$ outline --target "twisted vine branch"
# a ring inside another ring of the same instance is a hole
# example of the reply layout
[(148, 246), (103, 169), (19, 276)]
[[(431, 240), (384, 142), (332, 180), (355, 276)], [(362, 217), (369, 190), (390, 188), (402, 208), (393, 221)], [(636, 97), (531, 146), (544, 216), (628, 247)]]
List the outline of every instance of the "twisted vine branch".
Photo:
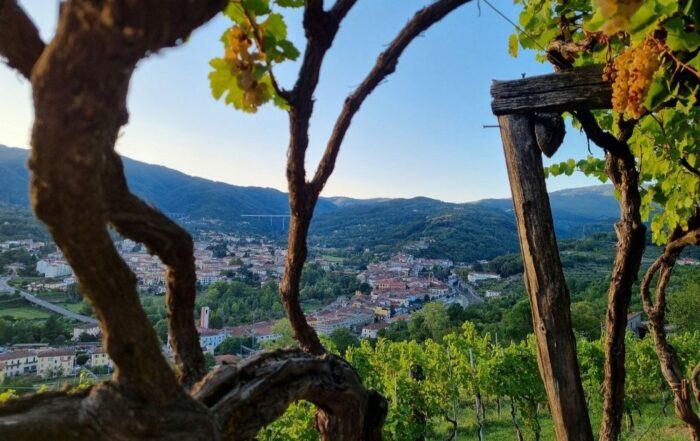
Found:
[[(665, 321), (666, 307), (666, 289), (676, 262), (684, 248), (689, 245), (700, 245), (700, 210), (689, 220), (687, 229), (677, 228), (671, 235), (669, 242), (666, 246), (662, 255), (657, 258), (648, 269), (644, 277), (640, 288), (643, 305), (651, 326), (651, 332), (654, 339), (654, 348), (660, 363), (661, 371), (673, 394), (675, 412), (679, 419), (685, 423), (694, 441), (700, 440), (700, 416), (694, 411), (691, 400), (691, 386), (697, 401), (700, 405), (700, 387), (698, 387), (698, 378), (700, 374), (700, 363), (696, 367), (689, 381), (685, 379), (675, 350), (666, 337)], [(651, 298), (651, 286), (654, 278), (658, 274), (658, 278), (656, 282), (655, 299)]]
[(318, 77), (325, 54), (332, 44), (342, 19), (357, 0), (338, 0), (328, 12), (324, 11), (322, 0), (307, 0), (304, 18), (307, 45), (299, 75), (289, 100), (290, 142), (288, 150), (287, 177), (290, 200), (291, 217), (288, 244), (288, 251), (284, 277), (280, 286), (280, 294), (296, 339), (304, 350), (316, 354), (321, 354), (325, 351), (312, 327), (308, 324), (299, 305), (299, 295), (301, 275), (307, 254), (307, 236), (314, 209), (319, 196), (333, 171), (342, 142), (354, 116), (365, 100), (383, 80), (395, 70), (398, 60), (406, 48), (416, 37), (450, 13), (471, 0), (438, 0), (417, 12), (379, 56), (374, 66), (359, 86), (346, 99), (332, 131), (322, 158), (311, 181), (306, 180), (305, 157), (309, 142), (308, 135), (309, 124), (313, 109), (313, 94), (318, 83)]
[(109, 175), (108, 181), (111, 185), (109, 189), (109, 220), (119, 233), (128, 238), (145, 244), (151, 253), (155, 253), (166, 266), (166, 301), (170, 342), (173, 351), (180, 384), (189, 387), (202, 378), (206, 372), (204, 359), (195, 325), (193, 311), (195, 306), (196, 284), (196, 276), (193, 240), (185, 230), (159, 211), (141, 200), (128, 190), (120, 157), (114, 151), (108, 158), (107, 167)]
[[(134, 395), (160, 402), (167, 402), (175, 397), (177, 389), (175, 378), (160, 351), (160, 344), (140, 305), (134, 275), (115, 250), (106, 228), (107, 222), (112, 222), (128, 235), (137, 235), (151, 247), (165, 249), (152, 233), (138, 233), (135, 227), (139, 222), (114, 213), (123, 209), (150, 214), (150, 223), (172, 231), (172, 222), (153, 214), (129, 192), (113, 149), (119, 129), (127, 120), (126, 95), (130, 79), (137, 62), (147, 54), (178, 43), (197, 27), (208, 20), (224, 6), (223, 0), (150, 2), (109, 1), (97, 2), (75, 0), (64, 4), (56, 34), (32, 70), (32, 81), (36, 118), (32, 136), (32, 203), (38, 217), (43, 220), (74, 270), (83, 292), (92, 304), (103, 331), (105, 347), (116, 366), (115, 381)], [(195, 370), (199, 350), (185, 343), (174, 345), (177, 350), (194, 351), (193, 355), (183, 355), (180, 359), (196, 361), (185, 373)], [(176, 313), (170, 317), (171, 329), (187, 323)], [(190, 329), (173, 335), (174, 339), (195, 334), (192, 319)], [(186, 373), (182, 379), (192, 382), (191, 375)], [(181, 267), (187, 271), (191, 270), (186, 261)], [(191, 308), (178, 314), (193, 314)], [(177, 326), (172, 319), (180, 319)]]
[(641, 219), (641, 197), (639, 191), (639, 176), (634, 157), (629, 149), (627, 142), (632, 133), (635, 122), (624, 123), (620, 135), (616, 137), (601, 129), (590, 111), (573, 112), (581, 123), (587, 136), (606, 151), (606, 172), (620, 194), (620, 220), (615, 226), (617, 238), (617, 249), (608, 292), (608, 307), (606, 317), (604, 385), (604, 410), (600, 433), (600, 441), (615, 441), (620, 433), (623, 410), (625, 374), (625, 336), (628, 311), (632, 295), (632, 288), (640, 268), (645, 246), (646, 228)]
[(32, 69), (45, 47), (45, 43), (41, 40), (37, 28), (21, 7), (17, 4), (17, 0), (0, 0), (0, 56), (4, 57), (9, 67), (14, 68), (29, 80)]
[(278, 418), (290, 404), (299, 400), (307, 400), (326, 410), (323, 415), (317, 416), (316, 425), (325, 441), (381, 441), (381, 429), (387, 409), (385, 400), (374, 391), (364, 389), (358, 375), (348, 363), (333, 355), (314, 356), (298, 350), (279, 350), (250, 358), (236, 366), (225, 366), (212, 372), (196, 385), (191, 395), (183, 395), (164, 406), (153, 406), (146, 402), (127, 399), (114, 384), (105, 383), (77, 393), (53, 392), (10, 401), (0, 408), (0, 436), (17, 441), (51, 440), (92, 441), (148, 439), (211, 441), (252, 441), (258, 431)]

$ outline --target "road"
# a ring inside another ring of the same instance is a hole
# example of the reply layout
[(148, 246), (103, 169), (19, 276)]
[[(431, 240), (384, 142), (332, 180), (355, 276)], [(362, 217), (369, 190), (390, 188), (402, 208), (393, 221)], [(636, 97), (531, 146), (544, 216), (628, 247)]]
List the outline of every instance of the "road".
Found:
[(484, 299), (477, 295), (473, 289), (473, 287), (468, 283), (460, 283), (459, 286), (458, 291), (468, 300), (470, 305), (483, 303)]
[(0, 278), (0, 291), (16, 292), (25, 300), (38, 306), (74, 320), (86, 323), (97, 324), (98, 322), (94, 318), (79, 314), (71, 311), (49, 302), (41, 299), (27, 292), (18, 289), (7, 284), (8, 278)]

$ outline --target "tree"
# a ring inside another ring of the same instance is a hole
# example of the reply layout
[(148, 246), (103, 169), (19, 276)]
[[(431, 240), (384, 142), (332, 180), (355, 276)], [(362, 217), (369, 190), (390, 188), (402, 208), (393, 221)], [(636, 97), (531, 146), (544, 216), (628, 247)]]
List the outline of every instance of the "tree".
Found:
[(416, 316), (424, 318), (422, 326), (427, 330), (429, 337), (438, 342), (450, 331), (450, 321), (446, 310), (442, 302), (433, 302), (425, 305), (418, 313), (414, 314), (414, 321)]
[(76, 355), (75, 361), (76, 365), (80, 366), (84, 366), (89, 360), (90, 358), (89, 354), (88, 354), (84, 352), (81, 352)]
[(352, 347), (359, 345), (359, 340), (349, 329), (345, 328), (338, 328), (333, 330), (329, 336), (329, 338), (333, 343), (337, 349), (340, 354), (345, 354), (347, 348)]
[(597, 339), (601, 333), (601, 324), (598, 315), (595, 314), (592, 303), (583, 301), (571, 304), (572, 323), (574, 330), (583, 335), (589, 339)]
[[(285, 90), (277, 83), (272, 69), (275, 63), (297, 58), (300, 54), (286, 38), (286, 26), (282, 23), (280, 15), (272, 12), (267, 1), (254, 8), (245, 9), (244, 4), (231, 3), (224, 13), (234, 24), (222, 39), (225, 50), (224, 58), (216, 58), (210, 62), (213, 70), (210, 76), (212, 92), (216, 99), (224, 97), (226, 102), (241, 110), (255, 112), (259, 106), (270, 101), (289, 112), (290, 140), (288, 151), (287, 174), (291, 216), (289, 228), (287, 256), (280, 294), (296, 339), (304, 350), (316, 354), (322, 354), (324, 349), (312, 327), (308, 324), (299, 304), (300, 284), (307, 253), (308, 231), (315, 206), (321, 192), (333, 171), (342, 142), (354, 116), (364, 101), (383, 80), (395, 70), (399, 58), (410, 42), (433, 24), (469, 0), (439, 0), (419, 11), (406, 25), (378, 58), (376, 64), (357, 88), (347, 97), (326, 145), (325, 151), (311, 180), (307, 180), (305, 159), (309, 141), (308, 129), (313, 109), (313, 95), (318, 83), (320, 70), (325, 56), (332, 44), (341, 22), (355, 2), (351, 0), (339, 0), (329, 11), (324, 11), (322, 0), (305, 1), (304, 21), (307, 43), (296, 83), (292, 90)], [(300, 6), (301, 2), (284, 0), (279, 6)]]
[(668, 298), (668, 322), (673, 325), (681, 332), (688, 331), (686, 332), (700, 331), (700, 322), (697, 317), (697, 311), (700, 311), (700, 296), (696, 293), (700, 292), (700, 284), (696, 283), (690, 283), (682, 290), (671, 294)]
[[(644, 309), (649, 319), (651, 333), (654, 340), (654, 347), (660, 363), (661, 373), (673, 392), (676, 415), (687, 425), (692, 441), (700, 440), (700, 417), (693, 408), (691, 389), (694, 393), (696, 401), (700, 404), (700, 362), (695, 361), (697, 364), (690, 376), (690, 381), (687, 380), (676, 350), (669, 341), (666, 334), (666, 289), (676, 262), (684, 248), (689, 245), (700, 245), (700, 207), (685, 228), (678, 226), (671, 235), (662, 255), (657, 258), (648, 269), (641, 284), (641, 295)], [(655, 276), (657, 276), (655, 294), (652, 299), (651, 288)]]
[(212, 369), (215, 365), (216, 361), (214, 357), (211, 353), (206, 353), (205, 356), (205, 369), (208, 371)]
[(53, 343), (57, 340), (57, 338), (63, 334), (64, 332), (63, 328), (59, 322), (58, 318), (52, 313), (49, 317), (44, 323), (41, 334), (42, 334), (42, 341)]
[(505, 334), (505, 337), (515, 340), (523, 340), (533, 330), (531, 317), (530, 306), (527, 300), (520, 300), (503, 316), (503, 330)]
[(253, 337), (237, 337), (228, 337), (216, 348), (215, 352), (218, 354), (241, 354), (243, 349), (241, 347), (246, 346), (252, 348), (256, 345)]

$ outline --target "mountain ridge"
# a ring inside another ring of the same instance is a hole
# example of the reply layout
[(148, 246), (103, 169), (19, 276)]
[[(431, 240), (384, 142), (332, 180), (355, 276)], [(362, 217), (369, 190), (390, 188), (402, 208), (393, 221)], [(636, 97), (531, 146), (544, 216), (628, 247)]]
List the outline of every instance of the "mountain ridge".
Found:
[[(443, 238), (436, 242), (428, 242), (424, 254), (437, 254), (438, 250), (431, 251), (431, 243), (457, 251), (467, 240), (471, 243), (483, 243), (483, 250), (487, 250), (488, 242), (481, 239), (490, 236), (506, 237), (507, 247), (494, 246), (494, 251), (506, 251), (517, 246), (511, 199), (486, 199), (474, 202), (454, 203), (421, 196), (410, 198), (381, 198), (361, 199), (339, 196), (319, 198), (310, 233), (311, 238), (320, 243), (333, 243), (364, 247), (363, 244), (382, 245), (379, 241), (383, 240), (396, 247), (408, 246), (415, 242), (421, 243), (423, 236)], [(274, 188), (238, 186), (188, 175), (161, 165), (149, 164), (123, 157), (125, 172), (130, 188), (133, 192), (164, 212), (174, 217), (188, 228), (196, 230), (198, 225), (207, 228), (212, 225), (202, 220), (216, 220), (218, 227), (236, 231), (266, 234), (283, 233), (282, 222), (270, 219), (243, 218), (243, 214), (274, 215), (289, 213), (287, 194)], [(600, 227), (609, 227), (618, 215), (619, 210), (610, 185), (561, 190), (549, 193), (558, 237), (568, 237), (578, 234), (582, 228), (590, 232)], [(29, 150), (0, 145), (0, 202), (25, 207), (29, 207), (28, 190), (29, 175), (26, 165)]]

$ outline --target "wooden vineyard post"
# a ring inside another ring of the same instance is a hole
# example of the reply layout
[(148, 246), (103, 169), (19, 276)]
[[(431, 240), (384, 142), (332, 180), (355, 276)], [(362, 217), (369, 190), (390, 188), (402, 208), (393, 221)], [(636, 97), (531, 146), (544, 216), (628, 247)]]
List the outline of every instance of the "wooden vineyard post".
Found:
[(539, 369), (545, 385), (557, 439), (561, 441), (593, 441), (593, 436), (580, 376), (576, 353), (576, 343), (571, 326), (570, 299), (561, 264), (556, 241), (550, 205), (544, 177), (541, 152), (536, 141), (533, 119), (534, 115), (527, 113), (515, 113), (498, 116), (514, 206), (524, 267), (525, 282), (531, 306), (534, 331), (537, 344)]

